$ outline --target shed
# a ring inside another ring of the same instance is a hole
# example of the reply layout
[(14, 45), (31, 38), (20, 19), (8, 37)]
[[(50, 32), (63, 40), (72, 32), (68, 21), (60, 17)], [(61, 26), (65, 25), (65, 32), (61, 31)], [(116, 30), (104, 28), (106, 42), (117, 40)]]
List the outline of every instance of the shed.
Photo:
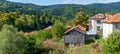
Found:
[(85, 40), (86, 28), (82, 27), (84, 26), (79, 25), (75, 27), (73, 27), (65, 32), (63, 37), (64, 41), (66, 47), (73, 46), (77, 46), (85, 44)]

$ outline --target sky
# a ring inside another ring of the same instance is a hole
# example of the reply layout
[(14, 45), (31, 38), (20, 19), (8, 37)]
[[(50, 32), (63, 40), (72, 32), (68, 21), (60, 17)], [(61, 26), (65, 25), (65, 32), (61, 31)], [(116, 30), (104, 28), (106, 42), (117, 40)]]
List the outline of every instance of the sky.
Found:
[(10, 1), (14, 2), (27, 3), (31, 3), (39, 5), (49, 5), (62, 4), (86, 4), (99, 3), (105, 3), (116, 2), (120, 2), (120, 0), (7, 0)]

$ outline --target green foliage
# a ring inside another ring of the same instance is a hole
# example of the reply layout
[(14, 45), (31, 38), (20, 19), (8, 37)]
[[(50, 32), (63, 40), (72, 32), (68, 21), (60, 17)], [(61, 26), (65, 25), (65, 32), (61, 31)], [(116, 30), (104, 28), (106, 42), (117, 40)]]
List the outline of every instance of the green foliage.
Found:
[(90, 45), (81, 45), (83, 46), (76, 47), (72, 47), (67, 49), (67, 52), (66, 50), (64, 54), (102, 54), (98, 52), (97, 53), (95, 48), (94, 50)]
[(40, 6), (32, 4), (24, 4), (20, 3), (10, 2), (6, 1), (5, 3), (5, 1), (3, 2), (0, 0), (1, 2), (0, 1), (1, 6), (0, 4), (0, 10), (6, 12), (20, 12), (18, 13), (23, 14), (34, 15), (32, 14), (37, 15), (37, 13), (42, 14), (43, 13), (47, 14), (51, 16), (52, 14), (52, 16), (56, 16), (57, 17), (58, 16), (63, 19), (67, 19), (65, 20), (74, 18), (77, 13), (81, 11), (84, 12), (84, 13), (90, 15), (88, 16), (93, 16), (93, 15), (98, 13), (102, 13), (106, 12), (98, 9), (86, 7), (85, 5), (81, 5), (69, 4), (65, 4), (58, 6), (60, 5), (50, 6)]
[(110, 35), (109, 36), (106, 40), (103, 48), (103, 53), (106, 54), (120, 54), (120, 31), (116, 31), (114, 32)]
[(25, 45), (24, 45), (26, 40), (22, 32), (18, 32), (16, 28), (15, 28), (11, 25), (4, 25), (2, 28), (1, 32), (0, 30), (0, 39), (1, 37), (0, 42), (1, 42), (0, 47), (0, 53), (3, 54), (23, 54), (25, 50)]
[[(111, 12), (112, 14), (120, 11), (119, 4), (120, 3), (110, 3), (110, 5), (108, 4), (96, 4), (82, 5), (68, 4), (64, 4), (49, 6), (40, 6), (32, 4), (25, 4), (12, 2), (0, 0), (0, 10), (3, 12), (19, 12), (19, 14), (22, 14), (35, 15), (44, 13), (49, 15), (52, 16), (50, 15), (54, 16), (58, 16), (62, 19), (66, 21), (66, 20), (74, 18), (77, 13), (81, 11), (88, 15), (88, 16), (92, 16), (98, 13), (100, 13)], [(99, 7), (100, 6), (102, 7)]]
[(52, 28), (51, 32), (53, 37), (58, 38), (56, 37), (61, 38), (64, 33), (66, 29), (63, 23), (62, 23), (58, 21), (56, 21)]
[(43, 42), (44, 41), (48, 39), (52, 38), (51, 32), (48, 30), (41, 30), (37, 32), (35, 32), (32, 36), (34, 37), (36, 46), (39, 47), (41, 47)]
[(86, 26), (88, 22), (88, 16), (83, 13), (84, 12), (80, 12), (75, 16), (75, 20), (74, 18), (73, 21), (74, 26), (78, 25), (79, 24), (83, 24), (81, 25)]
[[(27, 41), (25, 45), (26, 45), (25, 51), (26, 49), (25, 53), (30, 54), (44, 53), (47, 53), (48, 54), (49, 50), (53, 50), (51, 49), (48, 47), (49, 48), (44, 48), (47, 44), (51, 44), (54, 45), (59, 46), (55, 44), (57, 43), (53, 44), (55, 43), (49, 43), (45, 41), (47, 40), (51, 39), (55, 37), (58, 38), (62, 36), (64, 32), (64, 28), (65, 29), (62, 23), (57, 22), (52, 26), (54, 27), (50, 30), (42, 30), (35, 32), (32, 34), (28, 36), (27, 37)], [(53, 36), (53, 34), (57, 35), (55, 36)], [(45, 46), (44, 43), (44, 41), (45, 42)], [(55, 49), (56, 49), (57, 48), (52, 48)], [(59, 29), (58, 30), (58, 28), (59, 28)], [(54, 30), (53, 31), (53, 29), (54, 29)], [(55, 33), (53, 33), (53, 32), (54, 32)], [(58, 37), (58, 35), (59, 35), (59, 36)], [(50, 45), (48, 45), (48, 46), (49, 46)], [(53, 47), (54, 47), (54, 46), (53, 45)], [(55, 51), (56, 51), (57, 50), (55, 50)]]
[(43, 42), (48, 39), (52, 38), (51, 34), (49, 30), (41, 30), (39, 31), (38, 31), (30, 35), (26, 36), (27, 39), (25, 45), (25, 54), (38, 54), (39, 53), (40, 54), (45, 53), (45, 50), (48, 50), (43, 47)]
[(83, 5), (67, 4), (62, 5), (64, 6), (60, 6), (58, 5), (57, 7), (57, 4), (55, 8), (54, 6), (50, 8), (45, 8), (43, 11), (43, 12), (49, 14), (47, 15), (60, 16), (67, 18), (65, 19), (70, 19), (74, 18), (77, 13), (81, 11), (84, 12), (84, 13), (90, 15), (88, 16), (93, 16), (93, 15), (98, 13), (102, 13), (105, 12), (98, 9), (90, 8), (89, 8)]
[(15, 26), (20, 30), (21, 30), (21, 29), (26, 31), (27, 30), (31, 30), (42, 29), (48, 26), (53, 24), (55, 20), (56, 20), (66, 23), (67, 20), (70, 20), (75, 17), (76, 14), (81, 11), (85, 13), (83, 14), (87, 14), (89, 16), (93, 16), (93, 15), (98, 13), (102, 13), (105, 12), (97, 9), (85, 7), (84, 5), (72, 5), (74, 4), (59, 6), (40, 6), (32, 4), (25, 4), (12, 2), (6, 1), (2, 1), (0, 0), (1, 1), (0, 4), (0, 11), (1, 9), (0, 18), (0, 26), (1, 28), (3, 24), (11, 24)]
[[(120, 11), (119, 4), (120, 6), (120, 2), (117, 2), (113, 3), (104, 4), (100, 3), (92, 4), (87, 5), (87, 7), (96, 8), (97, 9), (106, 11), (116, 13), (114, 12), (119, 12)], [(102, 7), (99, 7), (100, 6)]]
[(34, 36), (30, 35), (26, 36), (27, 39), (25, 45), (25, 50), (24, 54), (37, 54), (38, 53), (40, 48), (37, 48), (36, 45), (36, 38)]
[[(53, 24), (54, 23), (52, 17), (49, 16), (44, 14), (38, 15), (33, 15), (35, 14), (31, 15), (25, 14), (21, 14), (17, 12), (11, 12), (7, 13), (3, 12), (0, 12), (0, 29), (4, 24), (8, 24), (16, 26), (19, 30), (25, 30), (23, 31), (31, 30), (42, 29), (48, 26)], [(55, 19), (54, 18), (54, 20), (55, 20)]]
[(49, 30), (41, 30), (34, 35), (39, 39), (44, 40), (52, 38), (52, 36)]
[(34, 20), (35, 22), (35, 16), (34, 15), (30, 16), (31, 15), (24, 15), (26, 14), (22, 15), (13, 22), (15, 22), (15, 26), (16, 26), (20, 29), (25, 29), (23, 30), (27, 29), (25, 30), (30, 29), (31, 29), (35, 27), (34, 24), (35, 26)]
[(46, 15), (48, 14), (42, 14), (44, 15), (41, 15), (39, 19), (40, 25), (44, 26), (42, 27), (47, 27), (48, 25), (52, 25), (53, 21), (52, 22), (52, 17)]

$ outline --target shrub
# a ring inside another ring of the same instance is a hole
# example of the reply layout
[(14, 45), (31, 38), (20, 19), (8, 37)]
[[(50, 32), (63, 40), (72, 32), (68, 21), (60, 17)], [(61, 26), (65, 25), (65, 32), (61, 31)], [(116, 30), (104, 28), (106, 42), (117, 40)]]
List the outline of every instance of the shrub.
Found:
[(60, 41), (57, 41), (53, 39), (48, 39), (50, 40), (47, 40), (43, 42), (43, 46), (45, 49), (49, 49), (49, 54), (63, 54), (65, 50), (64, 48), (64, 44), (59, 42)]
[(103, 53), (106, 54), (120, 54), (120, 31), (116, 31), (111, 34), (109, 36), (106, 40), (103, 46)]
[(64, 25), (62, 24), (64, 23), (59, 22), (55, 22), (55, 24), (53, 26), (52, 31), (51, 29), (52, 35), (53, 37), (58, 38), (62, 38), (62, 36), (66, 29)]
[(25, 45), (24, 45), (26, 40), (24, 36), (23, 32), (20, 32), (16, 29), (18, 28), (15, 28), (11, 25), (4, 25), (2, 28), (1, 32), (0, 30), (0, 39), (1, 37), (0, 41), (1, 45), (0, 43), (0, 51), (1, 49), (0, 53), (3, 54), (23, 54), (25, 50)]
[(95, 49), (97, 49), (98, 46), (100, 46), (96, 43), (91, 43), (91, 47)]

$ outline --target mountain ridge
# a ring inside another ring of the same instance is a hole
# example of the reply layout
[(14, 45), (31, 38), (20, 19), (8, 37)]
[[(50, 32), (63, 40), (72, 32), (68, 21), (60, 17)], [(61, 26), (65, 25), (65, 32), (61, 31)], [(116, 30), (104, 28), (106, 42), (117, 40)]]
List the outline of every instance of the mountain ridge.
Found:
[(42, 6), (34, 4), (28, 3), (20, 3), (7, 1), (3, 0), (5, 1), (0, 0), (0, 5), (1, 3), (0, 8), (1, 6), (0, 11), (8, 12), (12, 12), (10, 11), (16, 12), (16, 11), (21, 13), (24, 14), (40, 14), (44, 13), (52, 16), (58, 16), (69, 19), (70, 17), (70, 19), (75, 17), (76, 14), (81, 11), (88, 15), (88, 16), (92, 16), (98, 13), (113, 12), (113, 13), (120, 12), (120, 7), (119, 9), (120, 5), (119, 7), (120, 2), (103, 4), (104, 3), (97, 3), (85, 5), (77, 4), (60, 4), (54, 5)]

